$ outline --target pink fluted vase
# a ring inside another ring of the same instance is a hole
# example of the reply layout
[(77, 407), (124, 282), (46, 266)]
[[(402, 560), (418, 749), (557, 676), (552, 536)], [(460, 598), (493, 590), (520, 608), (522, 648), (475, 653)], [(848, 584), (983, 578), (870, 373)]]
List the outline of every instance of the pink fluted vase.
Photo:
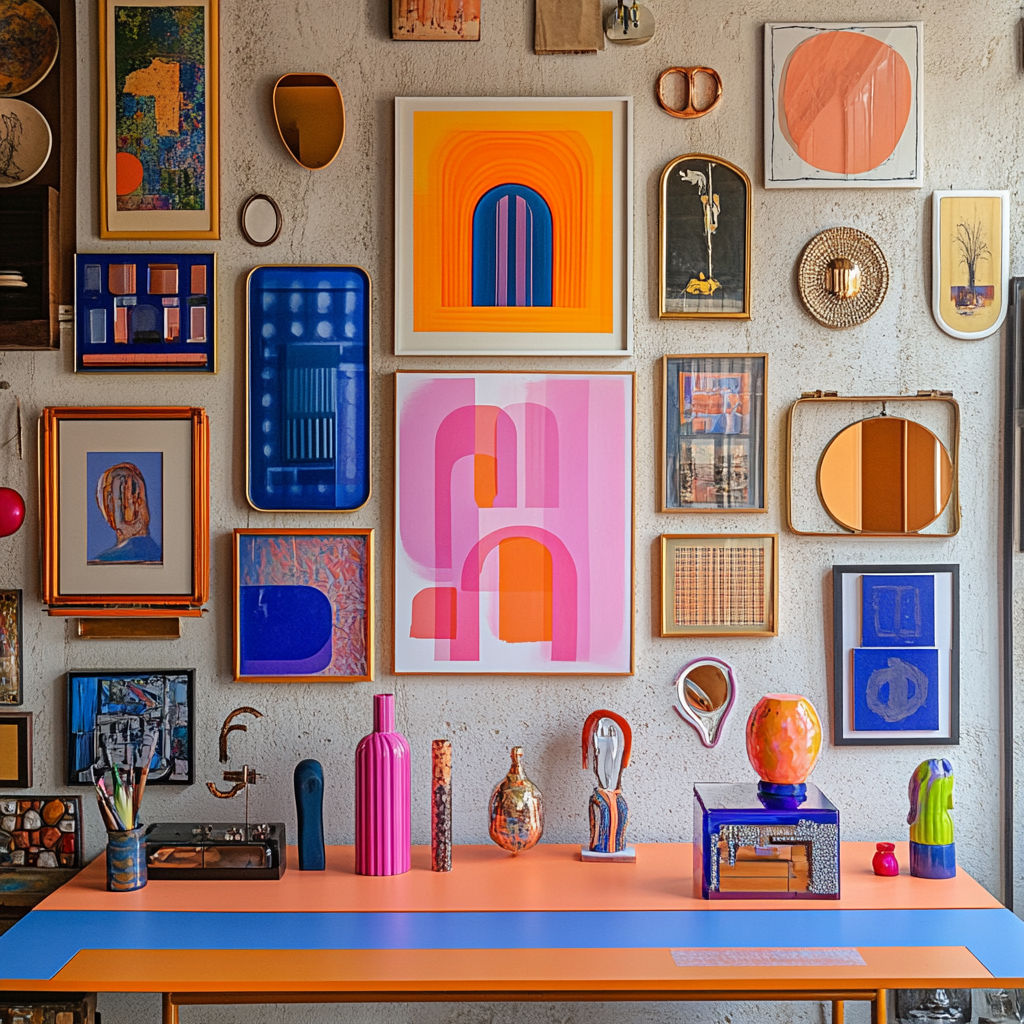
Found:
[(409, 871), (411, 852), (411, 765), (410, 748), (406, 738), (394, 730), (394, 694), (376, 694), (374, 698), (374, 730), (357, 745), (355, 767), (356, 787), (355, 872), (364, 875), (393, 875)]

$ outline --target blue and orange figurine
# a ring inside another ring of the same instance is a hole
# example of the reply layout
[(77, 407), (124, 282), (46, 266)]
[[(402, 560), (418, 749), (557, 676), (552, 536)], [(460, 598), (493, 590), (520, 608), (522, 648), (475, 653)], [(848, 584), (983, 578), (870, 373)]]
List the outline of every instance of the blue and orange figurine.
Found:
[(907, 819), (910, 829), (910, 871), (912, 876), (930, 878), (951, 878), (956, 876), (956, 864), (953, 822), (948, 812), (953, 808), (953, 792), (954, 776), (951, 764), (947, 759), (931, 759), (921, 763), (914, 771), (909, 784), (910, 809)]
[(629, 764), (631, 749), (631, 727), (621, 715), (605, 710), (592, 712), (584, 724), (582, 736), (582, 764), (584, 769), (588, 768), (591, 755), (597, 783), (589, 801), (589, 811), (591, 835), (589, 847), (580, 848), (583, 861), (605, 861), (634, 863), (636, 858), (635, 848), (626, 844), (625, 836), (629, 818), (628, 805), (621, 791), (621, 773)]

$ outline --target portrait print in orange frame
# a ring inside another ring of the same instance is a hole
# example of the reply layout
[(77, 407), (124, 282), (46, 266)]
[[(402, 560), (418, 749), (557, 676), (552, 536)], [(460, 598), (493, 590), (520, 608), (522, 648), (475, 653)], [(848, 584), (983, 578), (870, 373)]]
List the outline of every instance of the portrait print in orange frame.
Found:
[(833, 24), (783, 23), (765, 24), (765, 183), (767, 188), (830, 187), (921, 187), (923, 171), (922, 125), (923, 25), (919, 21)]
[(396, 354), (629, 354), (630, 348), (631, 101), (627, 98), (521, 99), (396, 99)]
[(392, 39), (404, 41), (478, 41), (480, 37), (481, 20), (480, 15), (480, 0), (392, 0)]

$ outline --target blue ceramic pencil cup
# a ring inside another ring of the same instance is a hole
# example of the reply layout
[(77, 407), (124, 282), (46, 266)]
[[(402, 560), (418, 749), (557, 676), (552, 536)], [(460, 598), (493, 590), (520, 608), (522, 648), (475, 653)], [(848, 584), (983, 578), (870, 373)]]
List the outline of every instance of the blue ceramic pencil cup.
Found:
[(107, 891), (124, 892), (133, 891), (144, 887), (147, 883), (146, 846), (144, 840), (145, 826), (139, 826), (133, 829), (124, 831), (107, 831), (108, 838), (106, 854), (107, 876)]

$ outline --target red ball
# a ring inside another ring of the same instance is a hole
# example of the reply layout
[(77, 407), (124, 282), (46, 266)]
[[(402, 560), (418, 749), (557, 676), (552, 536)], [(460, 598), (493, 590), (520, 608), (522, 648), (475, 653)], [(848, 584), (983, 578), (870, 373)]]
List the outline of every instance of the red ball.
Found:
[(14, 534), (24, 523), (26, 509), (24, 500), (18, 492), (10, 488), (0, 486), (0, 537), (5, 537)]

